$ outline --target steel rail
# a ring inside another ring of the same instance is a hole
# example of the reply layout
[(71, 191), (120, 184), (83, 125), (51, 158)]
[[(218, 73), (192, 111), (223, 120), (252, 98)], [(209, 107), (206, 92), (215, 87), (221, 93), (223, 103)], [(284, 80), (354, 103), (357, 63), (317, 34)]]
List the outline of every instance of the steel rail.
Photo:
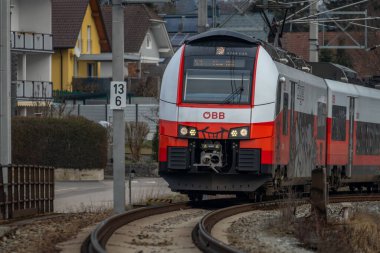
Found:
[[(206, 204), (216, 204), (222, 200), (213, 200), (203, 201), (195, 205), (191, 202), (187, 202), (172, 204), (161, 206), (147, 207), (135, 209), (119, 215), (115, 215), (101, 222), (97, 226), (81, 245), (81, 253), (105, 253), (107, 242), (114, 232), (121, 227), (131, 222), (147, 217), (160, 214), (202, 206)], [(231, 246), (227, 245), (211, 236), (211, 231), (215, 224), (226, 218), (236, 214), (255, 210), (276, 209), (288, 202), (285, 200), (280, 201), (272, 201), (246, 204), (219, 209), (218, 210), (208, 214), (201, 220), (193, 231), (192, 238), (197, 247), (206, 252), (221, 252), (219, 253), (231, 252), (235, 253), (241, 251)], [(347, 202), (372, 201), (380, 201), (380, 195), (356, 195), (350, 196), (343, 195), (330, 197), (330, 203)], [(308, 203), (308, 200), (296, 200), (296, 205)], [(224, 202), (232, 199), (223, 199)]]
[(202, 208), (206, 206), (212, 206), (212, 208), (219, 208), (224, 207), (227, 205), (241, 204), (234, 198), (225, 198), (221, 199), (216, 199), (206, 200), (198, 202), (185, 202), (170, 204), (159, 206), (145, 207), (131, 210), (122, 214), (114, 215), (98, 224), (97, 226), (86, 239), (81, 246), (81, 253), (106, 253), (106, 246), (107, 242), (114, 232), (121, 227), (127, 224), (140, 219), (151, 216), (170, 212), (188, 209), (193, 208)]
[[(204, 216), (194, 229), (192, 235), (193, 241), (197, 246), (200, 249), (204, 252), (211, 253), (242, 253), (244, 252), (230, 245), (228, 245), (215, 238), (211, 234), (212, 228), (220, 221), (226, 218), (240, 213), (258, 210), (276, 209), (288, 202), (285, 199), (280, 201), (274, 201), (255, 203), (247, 204), (219, 209)], [(349, 196), (345, 195), (337, 196), (329, 196), (329, 203), (353, 202), (376, 201), (380, 201), (380, 194), (373, 194), (369, 195), (353, 195)], [(308, 198), (307, 199), (295, 200), (293, 204), (297, 205), (309, 203)]]
[[(270, 209), (274, 209), (278, 208), (281, 203), (283, 204), (286, 202), (278, 201), (271, 201), (267, 202), (253, 203), (236, 206), (229, 207), (218, 210), (205, 215), (195, 228), (192, 235), (194, 243), (204, 252), (217, 253), (241, 253), (242, 251), (224, 243), (215, 238), (211, 235), (211, 231), (215, 224), (222, 220), (226, 218), (240, 213), (252, 211), (257, 210)], [(297, 201), (298, 204), (301, 204), (301, 201)]]
[(162, 214), (167, 212), (171, 212), (181, 210), (192, 208), (189, 201), (183, 203), (171, 204), (162, 206), (146, 207), (142, 208), (134, 209), (125, 213), (112, 216), (98, 224), (97, 226), (85, 240), (81, 247), (81, 253), (106, 253), (106, 244), (109, 239), (116, 230), (125, 225), (139, 219), (154, 215)]

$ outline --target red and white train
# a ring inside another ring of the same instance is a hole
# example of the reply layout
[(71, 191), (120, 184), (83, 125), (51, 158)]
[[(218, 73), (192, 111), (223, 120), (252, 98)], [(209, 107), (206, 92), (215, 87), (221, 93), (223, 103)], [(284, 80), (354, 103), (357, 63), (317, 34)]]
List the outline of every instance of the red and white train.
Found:
[[(231, 193), (240, 194), (256, 192), (271, 181), (275, 187), (294, 185), (304, 186), (308, 184), (312, 169), (326, 165), (330, 187), (336, 189), (343, 185), (354, 187), (378, 187), (380, 179), (380, 90), (347, 83), (348, 77), (343, 69), (340, 76), (332, 71), (334, 65), (330, 65), (324, 72), (321, 64), (312, 67), (293, 55), (247, 36), (230, 31), (218, 30), (199, 34), (187, 40), (170, 61), (163, 76), (160, 100), (159, 143), (159, 173), (168, 183), (172, 190), (187, 194), (193, 199), (199, 198), (204, 194)], [(337, 80), (331, 80), (317, 76), (322, 76), (327, 72)]]

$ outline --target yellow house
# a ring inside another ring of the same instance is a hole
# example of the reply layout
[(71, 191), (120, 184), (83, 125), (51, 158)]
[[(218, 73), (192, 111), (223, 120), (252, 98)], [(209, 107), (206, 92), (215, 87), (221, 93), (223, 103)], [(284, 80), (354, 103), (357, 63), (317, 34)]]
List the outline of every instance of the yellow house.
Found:
[(89, 61), (81, 60), (80, 56), (99, 54), (103, 52), (110, 52), (111, 50), (98, 0), (52, 0), (52, 19), (53, 43), (54, 53), (52, 59), (52, 72), (53, 90), (72, 91), (73, 78), (86, 78), (99, 77), (100, 73), (100, 62), (94, 61)]

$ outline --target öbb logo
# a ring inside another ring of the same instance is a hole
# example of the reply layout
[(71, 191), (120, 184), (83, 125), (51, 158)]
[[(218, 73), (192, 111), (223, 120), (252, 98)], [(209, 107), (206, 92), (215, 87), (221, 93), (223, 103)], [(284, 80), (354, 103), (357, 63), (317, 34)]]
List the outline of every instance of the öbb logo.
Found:
[(225, 119), (225, 113), (223, 112), (204, 112), (203, 114), (203, 118), (206, 119)]

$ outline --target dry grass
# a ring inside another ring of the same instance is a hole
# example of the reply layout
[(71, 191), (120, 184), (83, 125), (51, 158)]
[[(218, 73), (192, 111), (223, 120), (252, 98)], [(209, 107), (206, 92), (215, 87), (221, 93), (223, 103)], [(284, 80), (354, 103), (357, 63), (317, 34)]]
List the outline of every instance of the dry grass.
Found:
[(369, 213), (360, 212), (353, 215), (355, 216), (348, 223), (336, 224), (331, 224), (325, 227), (323, 236), (318, 245), (318, 252), (354, 252), (371, 253), (380, 252), (380, 215)]
[(80, 231), (84, 228), (97, 223), (111, 215), (111, 210), (104, 211), (94, 212), (89, 212), (69, 214), (63, 214), (59, 216), (42, 220), (32, 221), (24, 225), (19, 226), (4, 236), (0, 240), (0, 252), (13, 252), (17, 253), (26, 252), (43, 252), (50, 253), (61, 252), (56, 246), (57, 243), (66, 241), (72, 238)]
[(305, 248), (311, 249), (317, 252), (329, 253), (342, 252), (350, 252), (371, 253), (380, 252), (380, 215), (363, 211), (356, 212), (350, 220), (337, 222), (328, 222), (314, 214), (310, 214), (307, 216), (296, 218), (296, 203), (288, 200), (281, 210), (281, 214), (276, 226), (279, 230), (287, 234), (291, 234), (295, 236)]

